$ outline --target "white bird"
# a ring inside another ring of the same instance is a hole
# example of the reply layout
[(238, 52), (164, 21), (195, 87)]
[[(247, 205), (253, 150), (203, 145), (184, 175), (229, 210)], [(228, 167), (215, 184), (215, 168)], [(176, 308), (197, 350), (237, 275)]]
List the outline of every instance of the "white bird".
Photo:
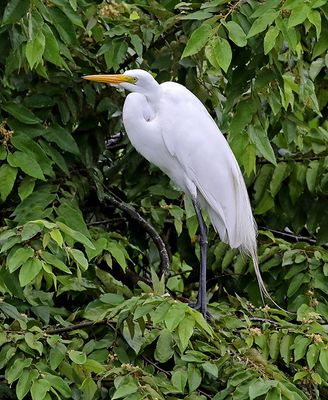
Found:
[(83, 78), (93, 81), (107, 83), (121, 87), (131, 92), (126, 98), (123, 109), (123, 123), (131, 143), (140, 154), (167, 174), (175, 184), (191, 197), (199, 223), (201, 256), (200, 263), (200, 283), (197, 303), (195, 307), (206, 317), (207, 311), (206, 280), (207, 228), (200, 209), (204, 208), (221, 240), (233, 248), (237, 248), (251, 257), (262, 297), (271, 298), (264, 285), (258, 265), (256, 236), (257, 232), (245, 183), (239, 166), (225, 138), (201, 101), (191, 92), (180, 84), (173, 82), (158, 83), (149, 72), (137, 69), (115, 75), (88, 75)]

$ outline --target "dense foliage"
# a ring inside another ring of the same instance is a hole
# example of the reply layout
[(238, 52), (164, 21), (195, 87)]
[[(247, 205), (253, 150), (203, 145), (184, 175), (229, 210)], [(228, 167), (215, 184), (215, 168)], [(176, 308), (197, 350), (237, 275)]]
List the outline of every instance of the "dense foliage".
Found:
[[(328, 80), (328, 0), (254, 0), (191, 2), (141, 0), (137, 2), (103, 2), (95, 0), (11, 0), (0, 3), (0, 291), (0, 342), (0, 399), (188, 399), (328, 399), (328, 247), (328, 210), (326, 199), (328, 188)], [(81, 80), (83, 74), (120, 71), (137, 67), (153, 71), (158, 81), (175, 80), (187, 86), (204, 102), (225, 134), (244, 172), (260, 233), (258, 238), (260, 265), (266, 285), (276, 302), (289, 312), (262, 305), (251, 263), (243, 256), (219, 242), (213, 230), (210, 234), (208, 285), (212, 319), (208, 322), (186, 303), (196, 299), (199, 251), (196, 219), (189, 200), (169, 184), (169, 179), (135, 152), (124, 135), (120, 116), (125, 93)], [(159, 253), (150, 224), (162, 235), (171, 259), (171, 274), (167, 282), (162, 279)], [(129, 212), (130, 203), (138, 213)]]

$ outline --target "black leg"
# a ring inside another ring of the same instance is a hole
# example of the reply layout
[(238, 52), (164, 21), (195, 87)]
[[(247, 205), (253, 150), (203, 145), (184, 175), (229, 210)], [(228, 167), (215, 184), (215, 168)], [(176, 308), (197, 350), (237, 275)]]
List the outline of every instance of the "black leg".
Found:
[(207, 236), (207, 228), (204, 220), (198, 202), (193, 200), (193, 204), (195, 209), (199, 225), (200, 237), (199, 244), (200, 242), (200, 270), (199, 289), (197, 303), (195, 308), (199, 309), (199, 311), (203, 314), (204, 318), (208, 318), (207, 309), (207, 294), (206, 285), (207, 251), (207, 243), (208, 245)]

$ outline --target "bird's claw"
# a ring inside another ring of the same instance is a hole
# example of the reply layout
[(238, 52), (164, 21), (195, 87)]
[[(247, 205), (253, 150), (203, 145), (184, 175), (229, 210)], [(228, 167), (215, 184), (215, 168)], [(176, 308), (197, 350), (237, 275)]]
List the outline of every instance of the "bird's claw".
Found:
[(191, 308), (196, 310), (200, 312), (203, 316), (205, 320), (207, 320), (212, 319), (212, 315), (207, 311), (207, 307), (203, 307), (198, 302), (196, 303), (189, 303), (189, 305)]

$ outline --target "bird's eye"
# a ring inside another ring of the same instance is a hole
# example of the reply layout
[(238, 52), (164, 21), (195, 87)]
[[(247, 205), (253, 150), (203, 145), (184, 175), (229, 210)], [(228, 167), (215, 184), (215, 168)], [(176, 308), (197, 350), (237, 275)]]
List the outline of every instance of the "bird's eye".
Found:
[(139, 78), (133, 77), (132, 78), (132, 83), (135, 84), (137, 83), (138, 79)]

